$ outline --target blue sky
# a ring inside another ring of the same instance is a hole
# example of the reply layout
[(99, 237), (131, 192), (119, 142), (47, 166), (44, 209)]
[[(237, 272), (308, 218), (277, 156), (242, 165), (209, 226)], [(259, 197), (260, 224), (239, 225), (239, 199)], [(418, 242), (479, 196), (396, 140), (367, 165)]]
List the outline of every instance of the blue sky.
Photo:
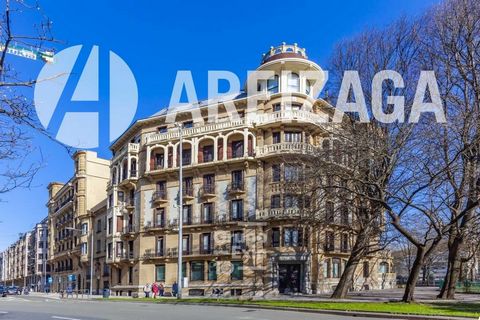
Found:
[[(379, 27), (403, 15), (411, 16), (419, 14), (430, 5), (439, 2), (432, 0), (421, 1), (417, 0), (309, 1), (211, 1), (207, 4), (199, 1), (166, 2), (156, 1), (52, 1), (42, 0), (43, 11), (53, 22), (53, 35), (64, 43), (52, 46), (58, 51), (69, 46), (80, 44), (87, 48), (97, 44), (102, 49), (114, 51), (126, 61), (135, 76), (139, 91), (139, 103), (136, 118), (149, 116), (168, 104), (177, 70), (192, 70), (197, 96), (201, 99), (207, 96), (207, 70), (228, 70), (237, 74), (243, 81), (248, 70), (253, 70), (258, 66), (262, 53), (268, 50), (271, 45), (278, 45), (283, 41), (307, 48), (308, 58), (327, 68), (328, 57), (335, 43), (343, 38), (351, 36), (365, 28), (374, 26)], [(19, 189), (0, 197), (0, 251), (16, 240), (18, 233), (27, 231), (38, 221), (47, 215), (46, 203), (48, 198), (46, 187), (50, 181), (67, 181), (72, 174), (73, 166), (68, 153), (57, 144), (44, 137), (34, 135), (33, 143), (35, 148), (30, 157), (35, 160), (42, 159), (45, 163), (30, 189)], [(9, 57), (9, 62), (26, 77), (35, 78), (43, 66), (42, 62)], [(32, 16), (26, 15), (14, 21), (16, 29), (22, 31), (32, 27)], [(96, 151), (103, 157), (111, 157), (105, 141)], [(105, 103), (100, 102), (98, 108), (105, 108)]]

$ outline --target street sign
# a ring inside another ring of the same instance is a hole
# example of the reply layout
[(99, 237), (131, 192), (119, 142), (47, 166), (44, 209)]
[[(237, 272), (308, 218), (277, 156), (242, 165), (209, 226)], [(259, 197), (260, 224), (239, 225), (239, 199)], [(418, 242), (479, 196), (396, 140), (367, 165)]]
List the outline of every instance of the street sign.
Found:
[(48, 280), (47, 280), (49, 284), (52, 284), (53, 282), (53, 278), (52, 277), (48, 277)]
[(70, 281), (71, 282), (76, 280), (75, 275), (74, 274), (70, 274), (69, 276), (68, 274), (68, 281)]

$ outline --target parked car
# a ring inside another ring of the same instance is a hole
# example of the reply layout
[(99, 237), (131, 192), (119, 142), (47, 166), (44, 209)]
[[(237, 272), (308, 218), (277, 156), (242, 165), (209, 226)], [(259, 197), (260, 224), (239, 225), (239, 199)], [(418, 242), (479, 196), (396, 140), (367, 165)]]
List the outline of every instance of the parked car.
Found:
[(19, 288), (16, 286), (9, 286), (7, 289), (7, 294), (10, 295), (18, 295), (19, 291)]
[(5, 287), (4, 286), (0, 286), (0, 295), (1, 297), (5, 297), (7, 295), (7, 291)]

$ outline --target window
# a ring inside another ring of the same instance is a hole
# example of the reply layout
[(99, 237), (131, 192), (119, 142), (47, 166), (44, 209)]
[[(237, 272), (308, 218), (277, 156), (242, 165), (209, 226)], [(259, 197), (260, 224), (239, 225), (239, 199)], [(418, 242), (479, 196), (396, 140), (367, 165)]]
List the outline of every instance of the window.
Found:
[(287, 194), (284, 198), (284, 207), (287, 208), (299, 208), (299, 200), (298, 196), (294, 195), (292, 195)]
[(231, 241), (232, 253), (239, 252), (241, 252), (245, 247), (244, 242), (244, 238), (243, 231), (233, 231), (231, 237)]
[(310, 94), (311, 90), (312, 87), (311, 82), (310, 80), (306, 80), (305, 87), (305, 92), (308, 96)]
[(240, 261), (232, 261), (231, 264), (231, 280), (243, 280), (243, 263)]
[(97, 239), (96, 244), (96, 253), (100, 253), (101, 251), (101, 240), (99, 239)]
[(112, 247), (112, 243), (108, 243), (107, 246), (107, 256), (110, 260), (112, 257), (113, 252)]
[(232, 171), (231, 175), (232, 179), (232, 189), (239, 190), (243, 190), (243, 171), (241, 170), (234, 170), (236, 171)]
[(334, 203), (330, 201), (327, 201), (325, 205), (326, 219), (326, 223), (333, 223), (335, 222), (334, 209)]
[(271, 240), (272, 244), (272, 247), (279, 247), (280, 245), (280, 229), (278, 228), (272, 228), (272, 236)]
[(191, 281), (203, 281), (204, 279), (204, 262), (202, 261), (192, 261), (190, 267), (190, 273)]
[(186, 121), (184, 122), (183, 123), (183, 128), (193, 128), (193, 121)]
[(182, 240), (183, 254), (187, 255), (190, 254), (191, 250), (191, 246), (190, 235), (184, 235)]
[(289, 143), (298, 142), (302, 142), (302, 133), (300, 132), (290, 132), (286, 131), (285, 134), (285, 142), (291, 142)]
[(113, 194), (109, 194), (108, 199), (108, 206), (109, 208), (113, 207)]
[(244, 153), (244, 145), (243, 140), (238, 140), (240, 141), (234, 141), (231, 143), (232, 147), (232, 158), (238, 158), (243, 157)]
[(124, 242), (118, 241), (116, 243), (116, 257), (121, 257), (123, 253), (123, 243)]
[(275, 76), (267, 80), (267, 92), (270, 93), (277, 93), (279, 90), (279, 79), (278, 75), (273, 75)]
[(211, 223), (213, 222), (214, 208), (214, 204), (212, 203), (204, 203), (203, 206), (202, 219), (202, 223)]
[(300, 179), (301, 173), (301, 166), (292, 164), (285, 164), (284, 171), (284, 175), (285, 181), (290, 182), (298, 181)]
[(107, 232), (109, 235), (112, 234), (113, 230), (113, 218), (111, 217), (109, 218), (108, 219), (108, 225)]
[(369, 263), (370, 262), (366, 261), (363, 264), (363, 276), (364, 278), (368, 278), (370, 276), (370, 272)]
[(272, 106), (272, 110), (273, 112), (277, 112), (281, 111), (281, 104), (277, 103), (278, 104), (273, 104)]
[(290, 73), (287, 77), (287, 91), (290, 92), (299, 92), (300, 90), (300, 79), (298, 74), (294, 73)]
[(213, 238), (211, 233), (203, 233), (201, 239), (201, 253), (204, 254), (209, 254), (213, 252)]
[(183, 205), (183, 215), (182, 213), (183, 219), (183, 224), (188, 225), (190, 225), (192, 222), (192, 205)]
[(387, 262), (381, 262), (379, 265), (379, 273), (383, 274), (384, 273), (388, 273), (389, 271), (389, 266)]
[(243, 201), (242, 199), (238, 199), (236, 200), (232, 200), (231, 203), (231, 219), (234, 221), (239, 221), (243, 220)]
[(155, 217), (154, 226), (157, 227), (164, 227), (165, 225), (165, 210), (164, 208), (160, 208), (155, 210)]
[(280, 195), (272, 195), (271, 198), (271, 203), (270, 207), (273, 208), (280, 208), (281, 206), (281, 200)]
[(162, 153), (156, 153), (154, 156), (154, 163), (155, 165), (154, 170), (163, 169), (164, 165), (164, 154)]
[(81, 251), (81, 255), (86, 255), (87, 253), (87, 244), (86, 242), (82, 242), (80, 247)]
[(156, 265), (155, 268), (155, 281), (159, 282), (161, 281), (165, 281), (165, 265), (163, 264), (159, 265)]
[(294, 247), (299, 246), (299, 240), (300, 234), (298, 229), (294, 228), (285, 228), (284, 231), (284, 246), (289, 247)]
[(97, 222), (96, 227), (97, 225), (97, 230), (95, 231), (100, 232), (102, 231), (102, 223), (101, 219), (98, 219)]
[(88, 224), (86, 223), (82, 223), (81, 228), (81, 235), (87, 235), (88, 233)]
[(217, 265), (215, 261), (210, 261), (208, 264), (208, 280), (217, 280)]
[(203, 146), (203, 162), (210, 162), (214, 160), (214, 146), (212, 145), (208, 145), (210, 146)]
[(214, 194), (215, 192), (215, 174), (207, 174), (203, 176), (203, 187), (204, 193), (209, 194)]
[(281, 168), (279, 164), (273, 164), (272, 167), (272, 182), (280, 182), (281, 178)]
[(341, 209), (341, 224), (345, 225), (349, 225), (349, 213), (348, 208), (345, 204)]
[(117, 270), (117, 283), (120, 284), (121, 284), (122, 275), (122, 271), (119, 267)]
[(183, 149), (182, 152), (182, 165), (190, 165), (191, 163), (191, 156), (192, 154), (191, 149)]
[(193, 179), (192, 177), (188, 177), (183, 179), (183, 195), (193, 196)]
[(163, 236), (156, 238), (156, 246), (155, 250), (156, 256), (163, 256), (164, 254), (165, 243), (164, 238)]
[(341, 237), (341, 251), (343, 252), (347, 252), (349, 249), (349, 234), (345, 233), (343, 233)]
[(335, 249), (335, 238), (334, 233), (330, 231), (326, 231), (325, 234), (325, 251), (334, 251)]
[(129, 267), (128, 270), (128, 283), (131, 284), (133, 283), (133, 267)]
[(273, 132), (272, 135), (272, 142), (273, 144), (277, 144), (281, 142), (281, 136), (280, 132)]
[(167, 126), (160, 126), (162, 127), (158, 127), (157, 130), (159, 133), (164, 133), (168, 132), (168, 130)]
[(339, 278), (341, 273), (340, 268), (340, 260), (335, 258), (336, 259), (332, 259), (332, 277), (335, 278)]
[(329, 259), (325, 259), (327, 260), (324, 260), (323, 267), (323, 274), (324, 278), (330, 278), (330, 263)]

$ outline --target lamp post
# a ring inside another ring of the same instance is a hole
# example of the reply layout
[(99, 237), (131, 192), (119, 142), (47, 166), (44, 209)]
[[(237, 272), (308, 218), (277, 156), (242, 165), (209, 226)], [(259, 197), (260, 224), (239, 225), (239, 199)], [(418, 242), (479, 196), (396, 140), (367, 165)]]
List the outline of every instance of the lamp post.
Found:
[[(94, 250), (93, 245), (94, 247), (93, 240), (93, 223), (91, 223), (90, 228), (90, 274), (89, 293), (90, 297), (92, 296), (93, 284), (93, 276), (94, 270), (93, 266)], [(71, 227), (68, 227), (64, 229), (66, 229), (79, 232), (82, 232), (82, 230)]]
[(178, 290), (177, 295), (177, 299), (181, 299), (182, 294), (183, 280), (182, 270), (183, 238), (183, 123), (176, 123), (175, 126), (178, 127), (179, 133), (179, 212), (178, 225), (179, 229), (178, 234), (178, 257), (177, 282)]

